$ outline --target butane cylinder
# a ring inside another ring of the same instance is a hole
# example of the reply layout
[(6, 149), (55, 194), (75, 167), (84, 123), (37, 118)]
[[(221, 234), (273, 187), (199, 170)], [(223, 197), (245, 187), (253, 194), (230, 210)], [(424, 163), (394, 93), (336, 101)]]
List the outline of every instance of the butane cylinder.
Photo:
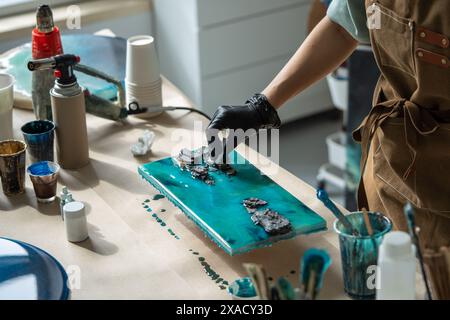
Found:
[(58, 162), (63, 169), (79, 169), (89, 163), (89, 154), (85, 108), (85, 99), (82, 89), (76, 83), (67, 87), (57, 85), (50, 91), (53, 117), (56, 126), (57, 154)]

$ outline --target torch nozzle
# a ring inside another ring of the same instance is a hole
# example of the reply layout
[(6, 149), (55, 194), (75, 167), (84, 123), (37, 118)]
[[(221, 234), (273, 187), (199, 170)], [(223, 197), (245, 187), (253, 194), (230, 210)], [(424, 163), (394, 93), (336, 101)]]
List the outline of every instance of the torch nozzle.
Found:
[(43, 70), (50, 69), (54, 69), (56, 66), (56, 60), (53, 58), (47, 58), (43, 59), (40, 59), (32, 60), (28, 62), (27, 66), (30, 71)]
[(52, 11), (48, 5), (42, 5), (38, 7), (36, 14), (36, 27), (38, 31), (44, 33), (48, 33), (52, 32), (54, 28), (54, 24)]

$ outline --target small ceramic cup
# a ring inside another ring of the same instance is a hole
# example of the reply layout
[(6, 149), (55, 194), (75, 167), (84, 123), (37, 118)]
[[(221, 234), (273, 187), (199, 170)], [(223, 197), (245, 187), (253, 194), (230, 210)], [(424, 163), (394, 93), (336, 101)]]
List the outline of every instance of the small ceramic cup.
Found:
[(43, 203), (49, 203), (54, 201), (56, 197), (57, 182), (57, 178), (59, 173), (60, 167), (59, 165), (53, 162), (47, 161), (43, 161), (32, 164), (28, 167), (27, 171), (33, 184), (33, 186), (38, 202)]
[(350, 223), (358, 230), (359, 234), (357, 237), (349, 233), (340, 221), (336, 220), (334, 224), (334, 230), (339, 236), (343, 276), (344, 282), (344, 290), (353, 299), (375, 299), (376, 290), (370, 280), (373, 273), (369, 271), (377, 266), (378, 250), (384, 235), (392, 230), (392, 223), (387, 217), (377, 212), (368, 212), (369, 218), (373, 230), (373, 234), (369, 235), (365, 224), (363, 212), (354, 212), (346, 216)]
[(55, 126), (53, 122), (46, 120), (37, 120), (26, 123), (21, 129), (26, 143), (28, 147), (28, 152), (30, 159), (31, 163), (34, 163), (44, 161), (54, 161), (54, 136)]

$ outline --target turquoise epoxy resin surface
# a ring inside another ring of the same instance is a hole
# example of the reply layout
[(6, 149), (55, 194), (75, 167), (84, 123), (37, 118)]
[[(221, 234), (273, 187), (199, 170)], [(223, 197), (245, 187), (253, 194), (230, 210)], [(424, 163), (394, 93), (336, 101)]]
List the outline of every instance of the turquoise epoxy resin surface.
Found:
[[(193, 179), (189, 172), (180, 170), (172, 158), (167, 158), (140, 166), (139, 173), (187, 215), (211, 238), (230, 255), (245, 252), (263, 246), (267, 246), (278, 240), (291, 238), (297, 235), (315, 232), (326, 228), (326, 221), (276, 183), (237, 153), (233, 151), (232, 157), (236, 157), (236, 164), (232, 165), (237, 171), (236, 176), (228, 176), (220, 171), (210, 172), (210, 176), (215, 180), (215, 185), (209, 185), (199, 180)], [(250, 197), (255, 197), (267, 201), (269, 207), (288, 219), (292, 226), (292, 231), (286, 234), (274, 236), (268, 235), (261, 226), (253, 224), (251, 216), (243, 206), (241, 201)]]
[[(63, 52), (81, 56), (81, 63), (85, 65), (90, 66), (122, 81), (125, 77), (126, 51), (126, 40), (122, 38), (118, 38), (84, 34), (76, 35), (62, 35)], [(0, 72), (6, 72), (12, 74), (16, 80), (14, 90), (31, 99), (31, 73), (27, 67), (27, 63), (31, 58), (31, 43), (27, 43), (20, 47), (13, 50), (0, 60)], [(103, 80), (86, 75), (76, 71), (75, 73), (78, 79), (80, 85), (88, 89), (91, 93), (106, 99), (115, 99), (118, 91), (114, 85)]]

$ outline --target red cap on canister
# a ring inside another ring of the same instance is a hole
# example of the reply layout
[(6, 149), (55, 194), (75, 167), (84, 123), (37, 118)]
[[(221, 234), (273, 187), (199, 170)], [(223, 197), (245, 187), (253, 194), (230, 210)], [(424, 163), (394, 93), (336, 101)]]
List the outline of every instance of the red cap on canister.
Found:
[(42, 5), (37, 9), (36, 16), (36, 26), (32, 32), (32, 59), (38, 59), (49, 58), (63, 53), (60, 32), (57, 26), (54, 25), (52, 9), (47, 5)]
[(37, 28), (34, 28), (32, 34), (32, 59), (39, 59), (52, 57), (63, 53), (63, 50), (61, 40), (60, 32), (57, 26), (55, 26), (52, 32), (48, 33), (44, 33), (40, 32)]

